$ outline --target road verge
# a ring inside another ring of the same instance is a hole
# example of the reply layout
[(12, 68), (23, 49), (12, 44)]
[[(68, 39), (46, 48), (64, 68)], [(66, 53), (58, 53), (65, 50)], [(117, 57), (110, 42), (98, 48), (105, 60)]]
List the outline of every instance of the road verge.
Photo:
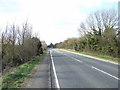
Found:
[(11, 74), (6, 75), (3, 77), (1, 78), (3, 79), (2, 82), (2, 86), (1, 87), (6, 89), (11, 88), (20, 88), (23, 84), (23, 83), (25, 80), (30, 78), (30, 72), (31, 74), (34, 68), (45, 55), (44, 53), (43, 55), (37, 56), (35, 58), (28, 62), (17, 67), (14, 72), (9, 73)]
[(116, 58), (108, 56), (100, 55), (90, 54), (92, 53), (79, 52), (74, 50), (66, 49), (60, 49), (58, 50), (63, 50), (69, 52), (80, 55), (87, 57), (92, 58), (103, 61), (115, 64), (119, 64), (120, 62), (120, 58)]

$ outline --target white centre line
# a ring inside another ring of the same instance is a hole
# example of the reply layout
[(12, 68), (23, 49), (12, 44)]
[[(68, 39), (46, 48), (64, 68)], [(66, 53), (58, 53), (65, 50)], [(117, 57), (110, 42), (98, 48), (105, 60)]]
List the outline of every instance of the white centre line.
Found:
[[(120, 80), (120, 78), (116, 77), (116, 76), (112, 75), (107, 72), (106, 72), (93, 66), (90, 66), (91, 67), (96, 70), (99, 71), (115, 79)], [(82, 63), (82, 61), (73, 57), (70, 57), (75, 60), (81, 63)], [(67, 56), (66, 54), (63, 54)], [(89, 66), (89, 65), (88, 65)]]
[(96, 60), (105, 62), (110, 63), (116, 65), (120, 65), (116, 62), (115, 62), (103, 59), (91, 56), (83, 54), (73, 52), (61, 49), (59, 50), (71, 53), (78, 55), (87, 57), (92, 58), (94, 59), (92, 60)]
[(119, 78), (108, 73), (95, 67), (93, 65), (92, 68), (103, 73), (112, 77), (118, 80), (120, 80)]
[(50, 54), (52, 62), (53, 72), (55, 77), (56, 87), (56, 88), (60, 89), (60, 87), (57, 75), (54, 63), (53, 58), (50, 50)]
[(73, 59), (81, 63), (82, 63), (82, 61), (73, 57), (72, 56)]

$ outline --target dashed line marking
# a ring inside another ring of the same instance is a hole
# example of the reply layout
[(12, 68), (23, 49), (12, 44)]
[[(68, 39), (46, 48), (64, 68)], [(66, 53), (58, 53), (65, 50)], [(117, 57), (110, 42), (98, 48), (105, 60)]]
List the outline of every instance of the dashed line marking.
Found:
[(119, 78), (108, 73), (95, 67), (93, 66), (91, 66), (92, 68), (103, 73), (112, 77), (118, 80), (120, 80)]
[[(87, 65), (88, 66), (92, 68), (105, 74), (115, 79), (120, 80), (119, 78), (113, 75), (109, 74), (109, 73), (97, 68), (96, 67)], [(73, 59), (81, 63), (84, 62), (80, 60), (73, 57), (70, 57)], [(68, 56), (65, 54), (64, 54), (64, 55)], [(97, 58), (96, 58), (96, 59), (100, 60)], [(85, 56), (87, 55), (82, 55)], [(86, 56), (89, 57), (91, 56)], [(76, 52), (75, 54), (77, 54)], [(79, 55), (81, 55), (80, 53)], [(111, 61), (110, 63), (112, 63)], [(71, 53), (72, 53), (72, 52), (71, 51)], [(92, 58), (93, 58), (93, 57), (92, 56)], [(105, 62), (106, 62), (106, 61), (105, 60)], [(113, 64), (114, 64), (114, 63), (113, 62)], [(115, 64), (116, 64), (116, 63), (115, 62)]]
[(116, 62), (114, 62), (100, 58), (95, 57), (83, 54), (73, 52), (65, 50), (59, 49), (62, 51), (68, 52), (71, 53), (78, 55), (83, 56), (90, 58), (92, 58), (96, 60), (101, 61), (108, 63), (110, 63), (116, 65), (120, 65), (120, 64), (119, 64)]
[(72, 56), (73, 59), (81, 63), (82, 63), (82, 61), (73, 57)]

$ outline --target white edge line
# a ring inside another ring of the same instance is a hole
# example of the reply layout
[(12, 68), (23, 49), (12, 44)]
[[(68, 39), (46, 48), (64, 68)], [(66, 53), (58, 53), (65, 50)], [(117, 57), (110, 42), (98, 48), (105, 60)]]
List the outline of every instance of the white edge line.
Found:
[(61, 88), (60, 87), (58, 79), (56, 72), (56, 71), (53, 59), (51, 52), (50, 50), (50, 55), (51, 57), (53, 70), (55, 78), (56, 86), (57, 88)]
[[(77, 53), (64, 50), (62, 51), (64, 51), (72, 53), (79, 55), (86, 56), (87, 57), (94, 58), (101, 61), (108, 62), (114, 64), (118, 64), (118, 63), (107, 61), (106, 61), (103, 59), (98, 58), (86, 55), (80, 54)], [(92, 68), (103, 73), (112, 77), (118, 80), (120, 80), (119, 78), (108, 73), (93, 66), (91, 66)], [(77, 59), (73, 57), (72, 56), (73, 59), (79, 62), (82, 62)], [(61, 49), (60, 48), (60, 50), (61, 50)]]
[(93, 65), (92, 68), (103, 73), (112, 77), (118, 80), (120, 80), (119, 78), (108, 73), (95, 67)]
[(79, 55), (80, 55), (91, 58), (101, 61), (108, 62), (113, 64), (120, 65), (118, 63), (110, 61), (107, 61), (103, 59), (91, 56), (86, 55), (73, 52), (67, 51), (68, 50), (58, 49), (61, 50), (72, 53)]

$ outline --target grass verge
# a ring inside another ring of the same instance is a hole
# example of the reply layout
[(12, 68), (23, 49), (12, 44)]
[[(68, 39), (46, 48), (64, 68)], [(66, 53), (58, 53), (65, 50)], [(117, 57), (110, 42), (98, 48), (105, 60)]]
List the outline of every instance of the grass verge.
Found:
[(108, 56), (95, 54), (92, 53), (82, 52), (77, 51), (68, 49), (62, 49), (65, 50), (77, 53), (87, 55), (96, 57), (109, 60), (113, 61), (120, 62), (120, 58), (116, 58)]
[(44, 57), (45, 53), (43, 55), (37, 56), (35, 58), (28, 62), (17, 67), (15, 71), (10, 73), (10, 74), (7, 75), (2, 78), (3, 80), (2, 79), (2, 84), (1, 88), (3, 89), (14, 88), (20, 88), (25, 80), (31, 77), (29, 76), (31, 75), (29, 75), (32, 71), (36, 65), (36, 63), (37, 65), (39, 61)]

